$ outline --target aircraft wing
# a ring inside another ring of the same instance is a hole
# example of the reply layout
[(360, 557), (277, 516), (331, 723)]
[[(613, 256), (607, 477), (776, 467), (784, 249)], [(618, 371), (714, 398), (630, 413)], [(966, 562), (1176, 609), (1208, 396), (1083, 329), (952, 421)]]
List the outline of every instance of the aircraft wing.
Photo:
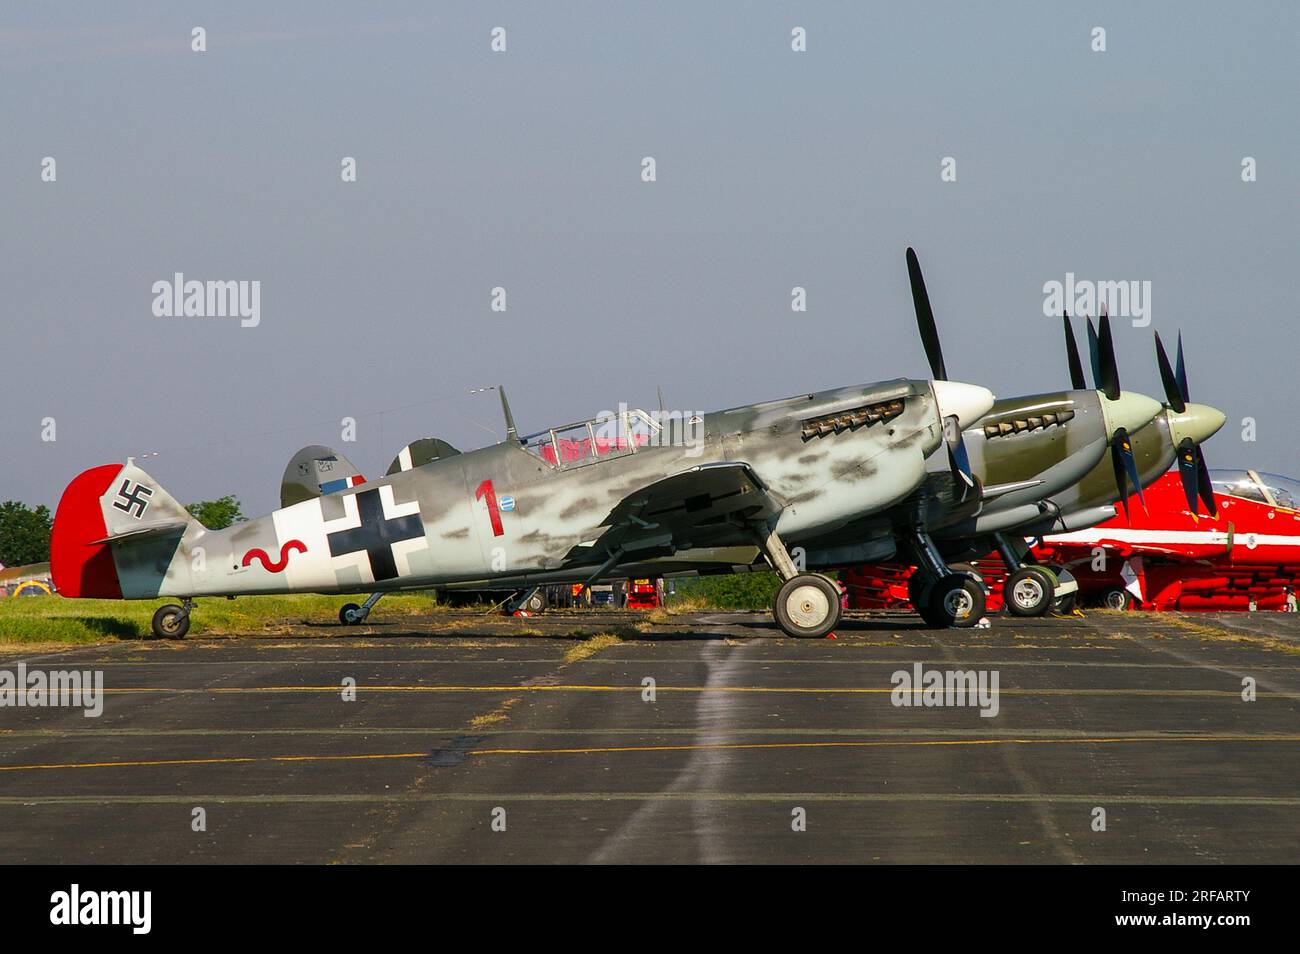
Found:
[(601, 523), (598, 537), (575, 546), (567, 558), (584, 562), (634, 556), (639, 551), (673, 552), (691, 547), (712, 545), (712, 540), (735, 537), (736, 527), (750, 520), (766, 520), (783, 508), (746, 463), (721, 462), (700, 465), (651, 483), (625, 496)]

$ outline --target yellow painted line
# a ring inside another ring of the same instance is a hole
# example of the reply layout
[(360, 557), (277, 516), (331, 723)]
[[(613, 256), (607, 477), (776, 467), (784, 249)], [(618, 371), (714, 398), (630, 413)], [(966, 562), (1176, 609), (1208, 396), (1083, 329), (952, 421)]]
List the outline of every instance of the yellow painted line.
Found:
[(466, 754), (475, 756), (492, 755), (596, 754), (634, 752), (812, 748), (860, 748), (1003, 745), (1160, 743), (1165, 742), (1300, 742), (1300, 736), (1239, 736), (1228, 738), (1213, 736), (1177, 736), (1173, 737), (1115, 737), (1043, 739), (1019, 738), (954, 740), (897, 740), (737, 743), (714, 743), (667, 745), (560, 748), (505, 748), (469, 750)]
[(0, 771), (17, 771), (59, 769), (139, 767), (224, 764), (241, 764), (263, 762), (351, 761), (358, 760), (410, 759), (427, 757), (431, 754), (427, 752), (341, 755), (276, 756), (254, 757), (223, 757), (163, 760), (145, 760), (75, 763), (53, 763), (0, 766)]
[[(1300, 743), (1300, 736), (1201, 736), (1058, 738), (993, 738), (958, 740), (899, 740), (735, 743), (553, 748), (503, 748), (468, 750), (463, 754), (470, 756), (594, 754), (605, 754), (718, 750), (826, 748), (884, 748), (899, 747), (1021, 745), (1056, 744), (1118, 744), (1180, 742), (1265, 742)], [(245, 764), (263, 762), (307, 762), (422, 759), (432, 756), (433, 751), (391, 753), (198, 758), (188, 759), (116, 761), (69, 763), (49, 763), (0, 766), (0, 771), (15, 771), (229, 764)]]
[[(421, 693), (583, 692), (640, 693), (645, 689), (640, 685), (576, 685), (356, 685), (356, 692)], [(1024, 689), (1006, 688), (998, 690), (1000, 695), (1047, 696), (1079, 696), (1220, 697), (1240, 698), (1240, 690), (1186, 689), (1110, 689), (1064, 688)], [(826, 694), (892, 694), (898, 690), (893, 687), (857, 687), (657, 686), (655, 692), (702, 693)], [(104, 687), (104, 693), (127, 694), (220, 694), (339, 693), (345, 689), (342, 685), (323, 686), (209, 687), (203, 688), (125, 687)], [(1300, 698), (1300, 694), (1260, 691), (1257, 697)], [(921, 695), (925, 690), (919, 687), (911, 690), (914, 695)]]

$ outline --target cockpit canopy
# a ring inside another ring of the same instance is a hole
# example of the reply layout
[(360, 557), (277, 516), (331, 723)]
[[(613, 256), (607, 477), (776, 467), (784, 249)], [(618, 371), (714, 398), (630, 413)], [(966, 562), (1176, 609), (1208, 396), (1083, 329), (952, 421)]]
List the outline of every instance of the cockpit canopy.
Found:
[(631, 409), (618, 412), (610, 412), (589, 420), (553, 428), (521, 438), (522, 447), (552, 466), (576, 466), (633, 452), (639, 447), (660, 443), (659, 436), (663, 426), (642, 409)]
[(1285, 476), (1250, 470), (1211, 470), (1210, 475), (1213, 488), (1215, 492), (1292, 510), (1300, 510), (1300, 481)]

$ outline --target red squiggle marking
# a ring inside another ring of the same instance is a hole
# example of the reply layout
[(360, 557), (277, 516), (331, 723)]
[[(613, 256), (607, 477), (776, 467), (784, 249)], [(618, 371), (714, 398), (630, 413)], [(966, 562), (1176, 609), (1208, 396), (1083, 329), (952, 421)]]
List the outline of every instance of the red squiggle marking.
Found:
[(242, 565), (247, 568), (254, 558), (258, 559), (266, 570), (273, 573), (278, 573), (283, 571), (287, 565), (290, 551), (307, 553), (307, 546), (298, 539), (291, 539), (283, 544), (280, 551), (280, 558), (278, 562), (272, 562), (264, 550), (257, 548), (249, 550), (243, 558)]

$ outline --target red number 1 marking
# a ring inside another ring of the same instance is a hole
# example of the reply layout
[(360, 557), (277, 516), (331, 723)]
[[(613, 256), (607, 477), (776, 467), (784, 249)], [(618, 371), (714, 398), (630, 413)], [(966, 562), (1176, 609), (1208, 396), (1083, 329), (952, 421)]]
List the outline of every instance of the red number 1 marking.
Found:
[(488, 479), (483, 481), (477, 488), (475, 496), (476, 500), (485, 498), (493, 531), (494, 537), (502, 536), (504, 531), (500, 516), (497, 499), (492, 481)]

